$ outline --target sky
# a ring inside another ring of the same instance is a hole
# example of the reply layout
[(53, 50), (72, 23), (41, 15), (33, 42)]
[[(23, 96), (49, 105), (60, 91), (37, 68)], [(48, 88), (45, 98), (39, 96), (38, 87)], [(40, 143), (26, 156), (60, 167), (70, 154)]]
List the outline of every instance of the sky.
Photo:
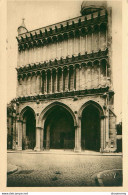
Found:
[[(25, 24), (28, 30), (32, 30), (47, 26), (52, 24), (76, 17), (81, 15), (80, 13), (81, 5), (82, 1), (78, 0), (73, 1), (69, 1), (65, 0), (65, 1), (60, 0), (56, 1), (52, 0), (53, 1), (49, 1), (39, 0), (33, 1), (27, 0), (29, 1), (21, 0), (23, 1), (17, 0), (13, 1), (9, 0), (7, 2), (7, 102), (9, 103), (12, 99), (16, 97), (16, 86), (17, 82), (16, 77), (17, 55), (17, 48), (18, 50), (16, 38), (17, 34), (17, 28), (22, 24), (22, 18), (25, 18)], [(122, 11), (121, 1), (109, 1), (107, 5), (112, 6), (112, 14), (113, 18), (112, 23), (112, 52), (113, 58), (112, 62), (113, 72), (113, 83), (115, 95), (114, 98), (114, 109), (117, 116), (117, 123), (121, 121), (122, 115), (122, 16), (121, 9)]]

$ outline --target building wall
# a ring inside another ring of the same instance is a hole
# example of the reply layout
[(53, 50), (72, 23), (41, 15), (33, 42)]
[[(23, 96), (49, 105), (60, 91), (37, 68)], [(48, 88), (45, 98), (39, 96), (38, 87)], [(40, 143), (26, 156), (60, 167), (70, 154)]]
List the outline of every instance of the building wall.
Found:
[[(36, 121), (36, 145), (35, 150), (43, 149), (43, 138), (45, 121), (47, 120), (46, 111), (50, 111), (51, 107), (58, 105), (67, 109), (73, 117), (75, 132), (75, 150), (81, 151), (81, 128), (82, 112), (88, 103), (96, 106), (100, 113), (101, 146), (100, 151), (103, 152), (116, 151), (116, 145), (115, 116), (112, 110), (113, 104), (113, 93), (112, 89), (111, 54), (111, 9), (105, 10), (101, 10), (101, 11), (64, 22), (34, 31), (24, 33), (18, 36), (19, 49), (17, 75), (17, 98), (16, 102), (17, 106), (17, 118), (15, 128), (16, 133), (14, 137), (17, 149), (22, 149), (22, 143), (23, 133), (25, 129), (24, 113), (28, 108), (32, 108)], [(86, 23), (88, 24), (87, 26), (82, 28)], [(68, 30), (70, 26), (73, 30)], [(77, 28), (74, 29), (74, 23)], [(46, 145), (48, 146), (49, 139)]]

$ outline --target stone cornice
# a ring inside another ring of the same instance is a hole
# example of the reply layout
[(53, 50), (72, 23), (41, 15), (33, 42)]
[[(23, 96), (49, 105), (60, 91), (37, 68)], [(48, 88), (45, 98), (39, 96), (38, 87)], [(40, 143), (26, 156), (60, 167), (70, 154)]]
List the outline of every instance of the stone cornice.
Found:
[(87, 34), (96, 30), (100, 30), (100, 26), (102, 23), (106, 25), (107, 23), (107, 14), (106, 10), (101, 10), (101, 11), (90, 14), (86, 16), (82, 16), (72, 19), (62, 22), (52, 25), (42, 28), (31, 31), (28, 32), (20, 35), (21, 36), (16, 37), (18, 42), (19, 50), (20, 51), (24, 51), (24, 50), (36, 47), (38, 47), (46, 45), (50, 43), (62, 41), (63, 39), (67, 39), (71, 37), (77, 37), (81, 35), (81, 36)]
[[(68, 98), (73, 97), (71, 98), (78, 96), (78, 97), (92, 95), (103, 95), (103, 93), (108, 92), (109, 92), (109, 86), (105, 86), (107, 87), (102, 87), (94, 89), (95, 88), (91, 89), (80, 90), (64, 92), (59, 92), (51, 94), (44, 94), (32, 96), (20, 97), (15, 99), (15, 102), (30, 102), (33, 101), (31, 102), (35, 101), (38, 102), (40, 100), (57, 99), (55, 98), (66, 98), (70, 97)], [(75, 99), (74, 101), (76, 101)]]
[(78, 56), (71, 55), (73, 56), (70, 59), (67, 55), (66, 59), (61, 58), (60, 60), (56, 59), (52, 61), (51, 60), (46, 62), (47, 61), (33, 64), (29, 64), (23, 67), (18, 68), (16, 69), (19, 77), (20, 74), (21, 75), (35, 72), (35, 73), (39, 71), (39, 72), (43, 70), (54, 69), (54, 68), (57, 69), (59, 67), (61, 67), (73, 65), (73, 66), (80, 63), (81, 64), (83, 63), (88, 64), (92, 63), (98, 60), (99, 62), (104, 59), (107, 61), (108, 57), (107, 55), (108, 53), (108, 49), (106, 48), (107, 49), (103, 51), (99, 50), (98, 52), (93, 52), (89, 54), (85, 53), (84, 55), (79, 54)]

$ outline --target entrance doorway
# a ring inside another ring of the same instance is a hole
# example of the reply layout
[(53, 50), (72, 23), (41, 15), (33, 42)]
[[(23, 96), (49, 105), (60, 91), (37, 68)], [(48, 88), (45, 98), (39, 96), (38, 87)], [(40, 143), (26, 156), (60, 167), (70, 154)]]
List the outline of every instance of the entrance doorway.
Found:
[(49, 149), (74, 149), (75, 141), (75, 136), (74, 123), (73, 119), (71, 115), (67, 110), (62, 107), (57, 105), (57, 106), (54, 107), (50, 113), (49, 113), (45, 122), (44, 131), (44, 148)]
[(36, 122), (34, 114), (32, 110), (28, 108), (24, 114), (23, 119), (24, 119), (23, 128), (23, 134), (22, 145), (22, 149), (34, 149), (36, 142), (35, 137), (36, 139)]
[(82, 116), (82, 121), (80, 122), (82, 122), (81, 126), (82, 124), (81, 141), (82, 149), (85, 150), (89, 150), (100, 151), (100, 115), (99, 111), (96, 107), (92, 105), (88, 105), (83, 111)]

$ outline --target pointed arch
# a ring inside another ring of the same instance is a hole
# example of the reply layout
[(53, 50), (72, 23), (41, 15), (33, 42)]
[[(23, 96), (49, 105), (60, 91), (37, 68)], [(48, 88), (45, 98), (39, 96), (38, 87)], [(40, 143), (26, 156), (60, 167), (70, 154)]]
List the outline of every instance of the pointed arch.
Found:
[(41, 126), (42, 120), (44, 121), (48, 114), (53, 110), (55, 106), (58, 106), (63, 108), (71, 114), (72, 118), (73, 118), (74, 126), (77, 126), (77, 121), (75, 115), (71, 109), (72, 108), (70, 108), (66, 105), (60, 102), (54, 102), (52, 103), (45, 108), (41, 113), (39, 117), (38, 122), (39, 126)]
[(30, 110), (34, 115), (35, 118), (36, 116), (35, 111), (33, 110), (34, 109), (29, 106), (27, 106), (25, 107), (21, 110), (20, 115), (21, 120), (23, 120), (24, 115), (27, 110)]
[(92, 100), (91, 100), (89, 101), (88, 101), (82, 105), (78, 113), (78, 116), (81, 117), (82, 117), (82, 113), (85, 108), (90, 105), (92, 105), (98, 109), (100, 113), (101, 116), (104, 116), (104, 112), (102, 106), (96, 102)]

